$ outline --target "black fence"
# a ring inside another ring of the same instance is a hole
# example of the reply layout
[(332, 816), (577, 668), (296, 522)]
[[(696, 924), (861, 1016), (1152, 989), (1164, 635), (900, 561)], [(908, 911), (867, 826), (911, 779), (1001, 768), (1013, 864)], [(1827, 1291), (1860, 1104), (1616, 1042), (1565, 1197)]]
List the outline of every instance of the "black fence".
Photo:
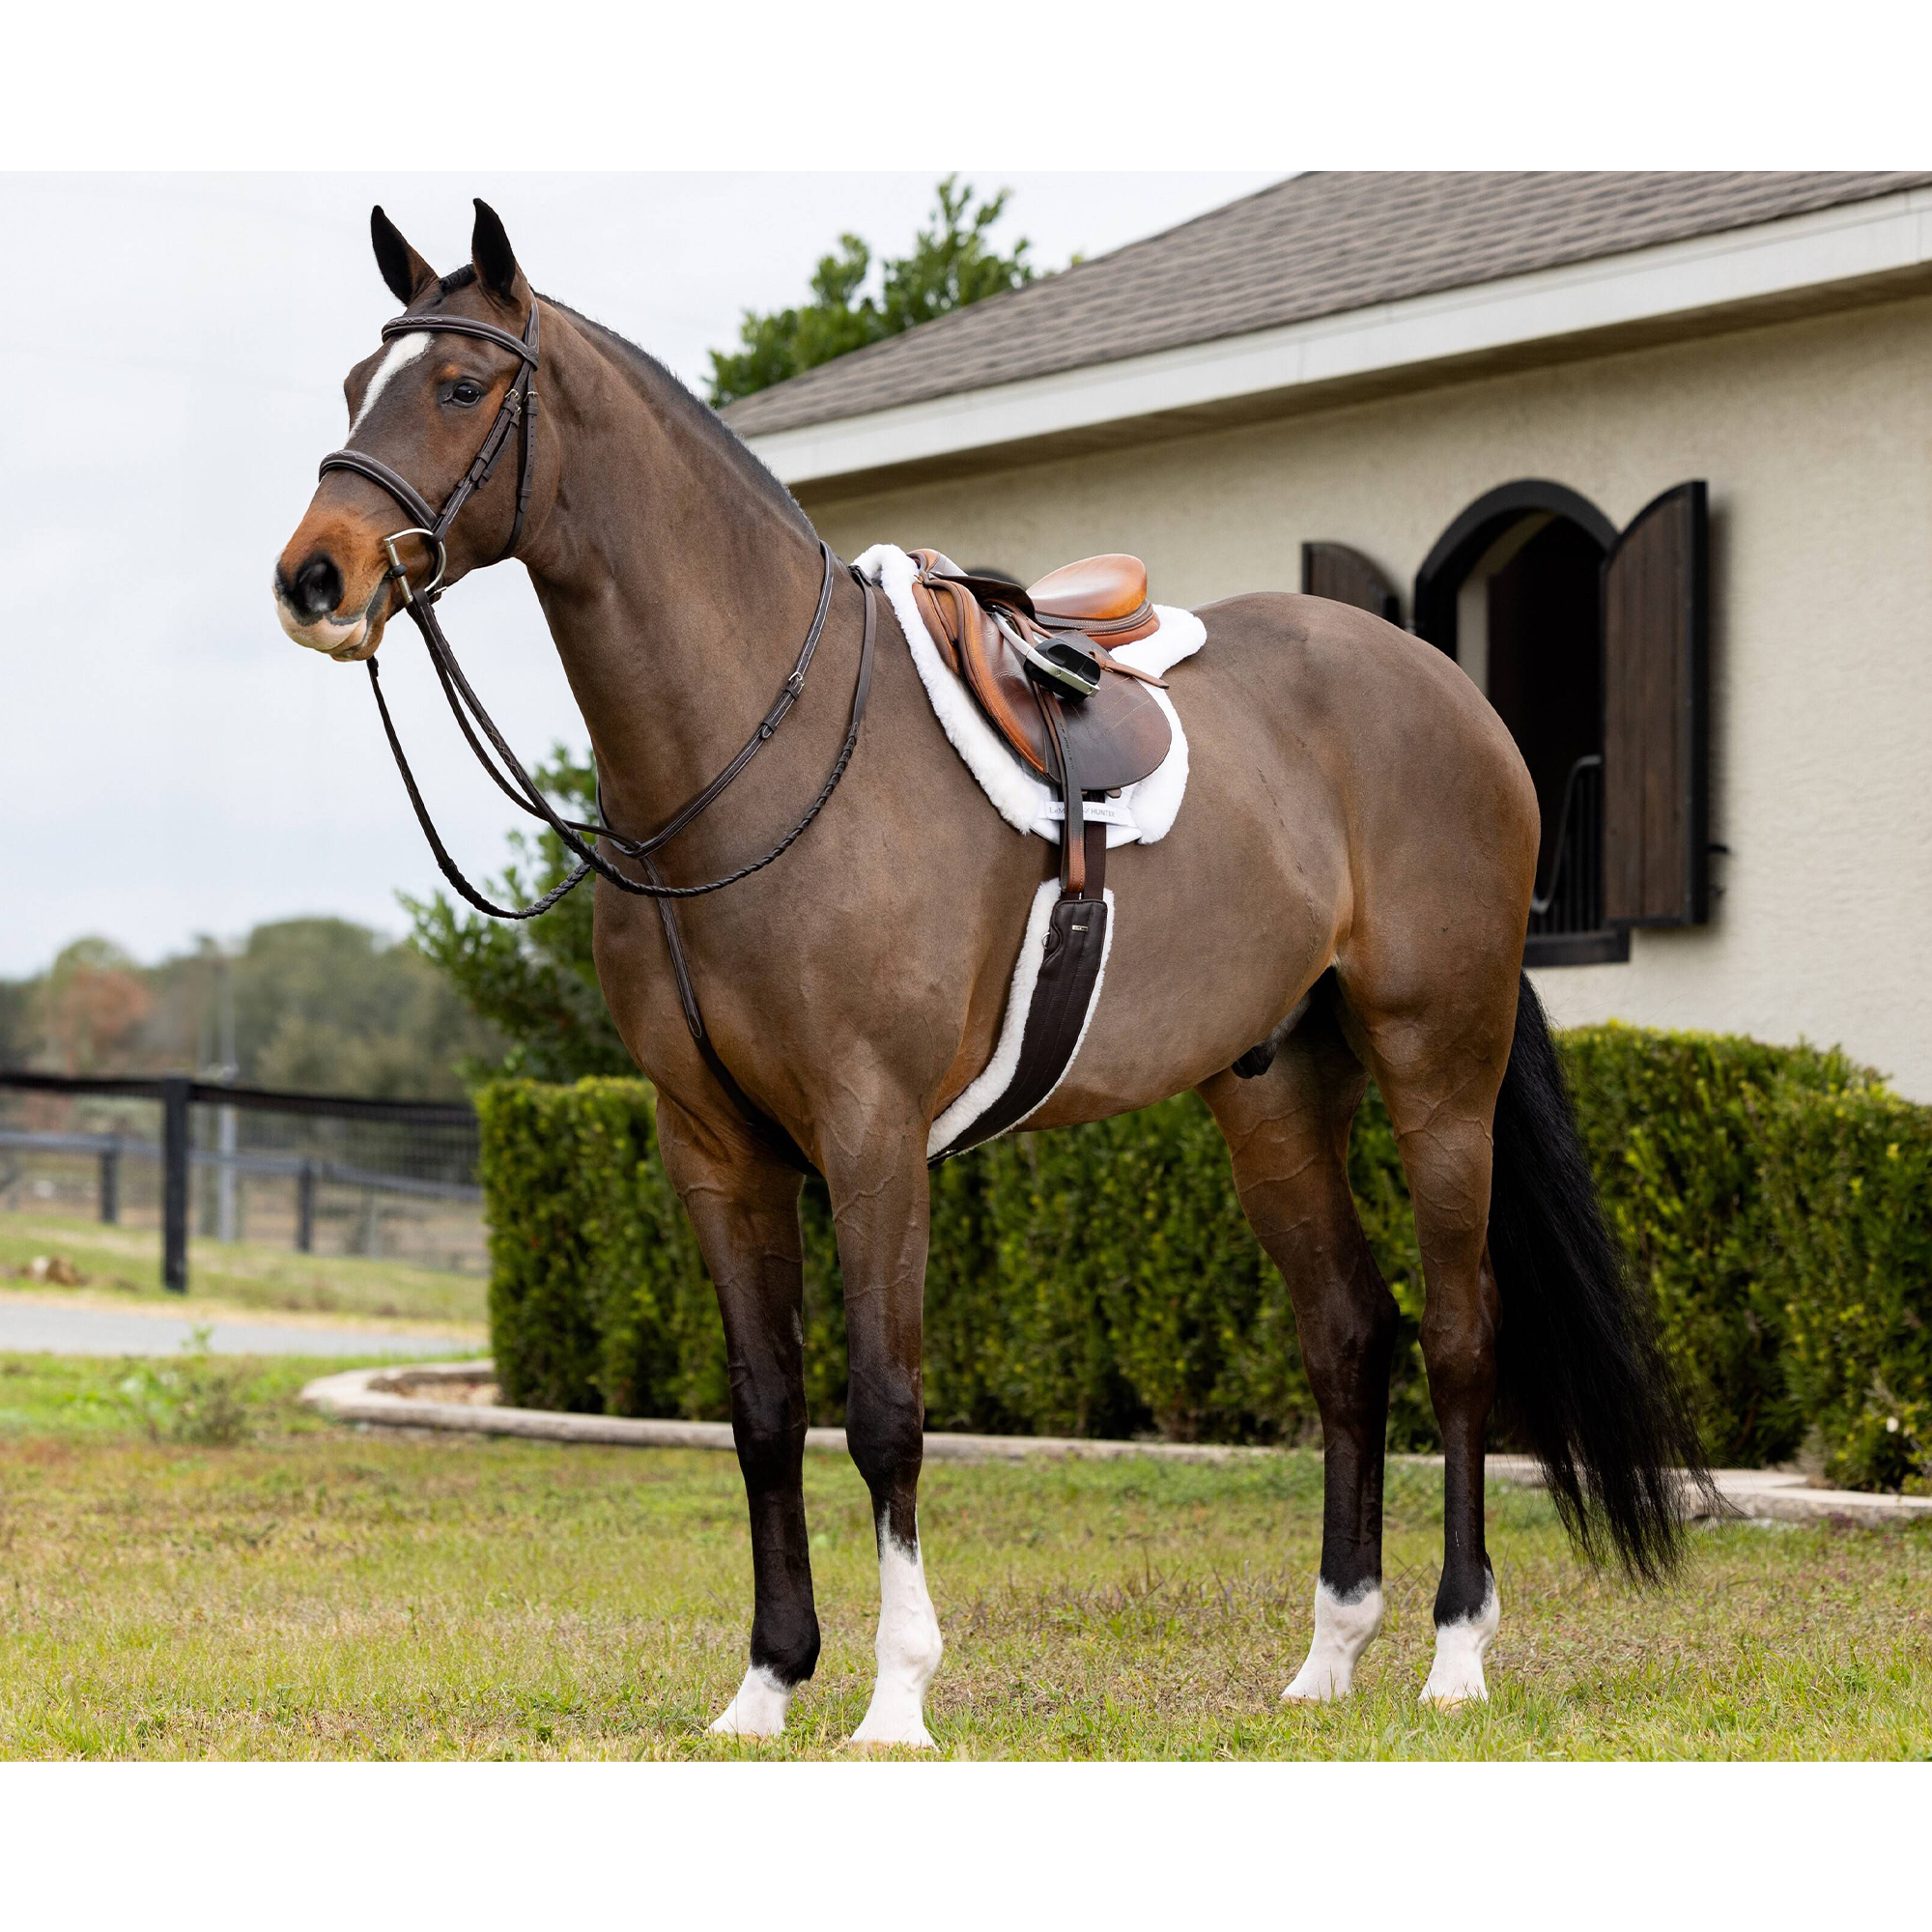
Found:
[(365, 1099), (220, 1084), (181, 1076), (110, 1079), (0, 1070), (0, 1206), (40, 1205), (56, 1213), (83, 1208), (107, 1224), (154, 1223), (161, 1236), (163, 1284), (175, 1293), (186, 1291), (190, 1231), (220, 1240), (270, 1239), (305, 1251), (386, 1256), (472, 1272), (486, 1264), (475, 1116), (467, 1104)]

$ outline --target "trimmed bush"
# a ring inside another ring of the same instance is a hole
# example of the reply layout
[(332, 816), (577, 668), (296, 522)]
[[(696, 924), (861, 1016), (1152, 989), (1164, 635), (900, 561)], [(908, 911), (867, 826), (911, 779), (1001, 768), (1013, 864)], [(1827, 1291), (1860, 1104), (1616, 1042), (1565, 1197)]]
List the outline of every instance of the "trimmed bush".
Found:
[[(925, 1308), (925, 1390), (931, 1428), (1293, 1443), (1320, 1436), (1287, 1288), (1245, 1228), (1217, 1128), (1190, 1094), (1132, 1116), (1042, 1136), (1008, 1137), (935, 1173)], [(1609, 1217), (1656, 1298), (1666, 1347), (1684, 1377), (1714, 1461), (1755, 1464), (1791, 1456), (1824, 1405), (1844, 1419), (1880, 1385), (1897, 1395), (1900, 1431), (1923, 1431), (1924, 1367), (1884, 1369), (1925, 1303), (1926, 1258), (1907, 1252), (1924, 1177), (1905, 1152), (1890, 1161), (1888, 1232), (1838, 1230), (1838, 1240), (1876, 1243), (1860, 1265), (1896, 1276), (1871, 1366), (1843, 1366), (1827, 1332), (1838, 1306), (1810, 1274), (1850, 1265), (1842, 1252), (1792, 1239), (1786, 1224), (1807, 1213), (1783, 1167), (1797, 1162), (1815, 1190), (1829, 1186), (1810, 1142), (1793, 1141), (1791, 1122), (1841, 1105), (1891, 1123), (1877, 1148), (1932, 1149), (1897, 1122), (1932, 1122), (1836, 1053), (1613, 1025), (1574, 1030), (1560, 1042)], [(479, 1094), (493, 1245), (492, 1327), (505, 1399), (539, 1406), (708, 1417), (729, 1412), (723, 1329), (690, 1231), (655, 1159), (650, 1091), (642, 1081), (593, 1079), (569, 1087), (501, 1082)], [(1424, 1288), (1406, 1185), (1385, 1112), (1372, 1088), (1350, 1141), (1350, 1174), (1369, 1240), (1402, 1314), (1389, 1417), (1393, 1447), (1436, 1445), (1417, 1336)], [(841, 1421), (845, 1389), (843, 1311), (831, 1217), (821, 1183), (804, 1192), (806, 1390), (814, 1421)], [(1914, 1451), (1839, 1452), (1840, 1420), (1825, 1425), (1843, 1470), (1891, 1468)], [(1869, 1146), (1828, 1183), (1853, 1200)], [(1794, 1371), (1801, 1321), (1808, 1367)]]
[(1611, 1224), (1654, 1296), (1662, 1340), (1681, 1378), (1714, 1465), (1764, 1466), (1794, 1455), (1805, 1430), (1785, 1373), (1785, 1293), (1769, 1279), (1775, 1249), (1761, 1180), (1766, 1122), (1800, 1094), (1831, 1094), (1871, 1085), (1877, 1077), (1834, 1051), (1771, 1046), (1743, 1037), (1661, 1032), (1613, 1023), (1567, 1031), (1561, 1046), (1586, 1145)]
[(1765, 1189), (1776, 1286), (1788, 1330), (1788, 1373), (1793, 1402), (1815, 1431), (1827, 1476), (1847, 1486), (1932, 1492), (1932, 1111), (1879, 1091), (1810, 1096), (1769, 1117), (1766, 1131)]
[(687, 1281), (700, 1270), (688, 1222), (656, 1159), (650, 1089), (640, 1081), (604, 1078), (565, 1087), (524, 1081), (495, 1083), (478, 1094), (482, 1178), (490, 1209), (492, 1271), (490, 1308), (494, 1356), (504, 1400), (513, 1406), (609, 1413), (705, 1412), (716, 1394), (709, 1387), (688, 1396)]

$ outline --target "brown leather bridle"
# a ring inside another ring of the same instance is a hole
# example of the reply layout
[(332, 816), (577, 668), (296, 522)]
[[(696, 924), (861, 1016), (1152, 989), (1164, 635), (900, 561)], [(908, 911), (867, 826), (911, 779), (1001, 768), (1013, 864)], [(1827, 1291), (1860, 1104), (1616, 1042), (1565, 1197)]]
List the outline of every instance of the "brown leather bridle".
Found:
[[(533, 298), (523, 335), (466, 317), (405, 313), (383, 325), (383, 339), (419, 332), (461, 334), (496, 344), (519, 356), (519, 370), (474, 459), (439, 510), (400, 472), (365, 452), (344, 447), (324, 458), (318, 476), (339, 471), (359, 475), (387, 493), (413, 523), (383, 539), (392, 581), (422, 638), (453, 714), (478, 761), (517, 809), (546, 825), (580, 863), (560, 884), (522, 909), (501, 907), (483, 896), (455, 865), (427, 811), (381, 688), (377, 656), (366, 659), (371, 687), (387, 739), (415, 814), (445, 880), (472, 906), (493, 917), (526, 921), (550, 909), (593, 870), (621, 891), (657, 901), (688, 1027), (708, 1065), (747, 1122), (780, 1138), (788, 1156), (803, 1162), (788, 1136), (750, 1100), (719, 1058), (705, 1031), (670, 901), (715, 893), (760, 870), (781, 857), (818, 815), (839, 783), (855, 750), (869, 694), (875, 632), (875, 592), (864, 578), (852, 572), (864, 594), (863, 635), (847, 732), (820, 791), (793, 826), (766, 855), (702, 884), (673, 888), (661, 881), (652, 857), (701, 815), (735, 780), (797, 704), (829, 614), (838, 559), (821, 538), (823, 575), (815, 611), (791, 672), (750, 738), (715, 778), (647, 838), (628, 839), (601, 820), (586, 822), (565, 819), (553, 808), (490, 718), (455, 658), (435, 611), (447, 570), (447, 532), (463, 507), (493, 474), (514, 429), (521, 433), (516, 515), (499, 561), (515, 553), (525, 528), (531, 483), (532, 423), (537, 408), (539, 304)], [(436, 567), (426, 584), (413, 585), (396, 546), (413, 536), (428, 545)], [(602, 840), (644, 869), (642, 881), (626, 875), (595, 849)], [(482, 739), (502, 761), (500, 771)]]
[[(539, 305), (533, 300), (522, 337), (484, 321), (453, 316), (401, 315), (383, 325), (382, 337), (384, 343), (408, 333), (438, 332), (461, 334), (494, 343), (520, 356), (520, 368), (475, 458), (439, 511), (398, 471), (369, 454), (344, 447), (322, 460), (319, 475), (340, 470), (359, 474), (386, 491), (416, 523), (383, 539), (390, 563), (389, 579), (396, 582), (406, 607), (413, 607), (417, 596), (434, 601), (447, 568), (446, 534), (455, 518), (473, 493), (490, 479), (512, 430), (521, 428), (516, 517), (502, 555), (514, 554), (526, 517), (531, 476), (531, 423), (537, 407), (533, 384), (538, 362)], [(414, 589), (394, 546), (411, 535), (421, 538), (434, 549), (437, 567), (428, 584)]]

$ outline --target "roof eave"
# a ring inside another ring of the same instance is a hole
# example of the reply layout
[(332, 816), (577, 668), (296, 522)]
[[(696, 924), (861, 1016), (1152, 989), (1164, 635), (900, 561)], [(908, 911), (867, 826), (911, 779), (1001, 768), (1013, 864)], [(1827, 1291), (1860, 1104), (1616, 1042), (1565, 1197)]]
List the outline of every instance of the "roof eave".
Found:
[(1258, 420), (1540, 363), (1566, 360), (1909, 295), (1932, 286), (1932, 189), (1921, 187), (1744, 228), (1210, 341), (750, 437), (751, 447), (792, 488), (825, 498), (1178, 435), (1232, 421)]

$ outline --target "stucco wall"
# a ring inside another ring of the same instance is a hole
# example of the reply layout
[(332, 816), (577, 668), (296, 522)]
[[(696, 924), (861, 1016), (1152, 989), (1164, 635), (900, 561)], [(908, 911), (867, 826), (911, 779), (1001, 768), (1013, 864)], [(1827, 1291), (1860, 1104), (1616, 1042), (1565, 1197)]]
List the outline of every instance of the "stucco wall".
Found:
[(1296, 588), (1303, 539), (1343, 540), (1368, 553), (1405, 587), (1447, 522), (1483, 491), (1521, 476), (1549, 476), (1586, 494), (1620, 526), (1662, 489), (1694, 475), (1709, 479), (1713, 516), (1713, 837), (1732, 849), (1714, 860), (1715, 916), (1705, 929), (1635, 933), (1628, 964), (1542, 970), (1536, 977), (1555, 1018), (1568, 1023), (1606, 1017), (1843, 1044), (1920, 1099), (1932, 1099), (1932, 1010), (1921, 994), (1932, 941), (1932, 300), (1919, 300), (1511, 376), (1126, 450), (821, 504), (803, 497), (827, 538), (846, 556), (884, 537), (1031, 576), (1080, 554), (1123, 548), (1145, 555), (1161, 600), (1194, 605), (1249, 588)]

